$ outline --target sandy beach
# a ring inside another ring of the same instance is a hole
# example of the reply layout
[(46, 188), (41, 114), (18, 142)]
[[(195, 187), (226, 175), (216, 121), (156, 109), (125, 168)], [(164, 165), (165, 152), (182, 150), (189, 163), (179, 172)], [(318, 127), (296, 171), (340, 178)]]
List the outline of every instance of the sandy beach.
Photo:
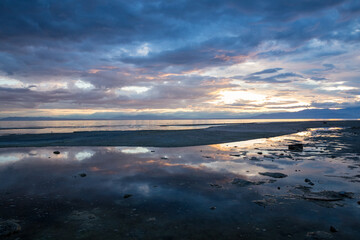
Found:
[(195, 146), (247, 140), (261, 138), (265, 138), (279, 136), (303, 131), (310, 128), (329, 127), (360, 127), (360, 121), (309, 121), (305, 122), (289, 122), (257, 123), (229, 124), (222, 126), (215, 126), (204, 129), (182, 130), (152, 130), (130, 131), (95, 131), (67, 133), (39, 134), (25, 134), (0, 136), (0, 148), (9, 147), (34, 147), (57, 146), (137, 146), (160, 147), (174, 147)]

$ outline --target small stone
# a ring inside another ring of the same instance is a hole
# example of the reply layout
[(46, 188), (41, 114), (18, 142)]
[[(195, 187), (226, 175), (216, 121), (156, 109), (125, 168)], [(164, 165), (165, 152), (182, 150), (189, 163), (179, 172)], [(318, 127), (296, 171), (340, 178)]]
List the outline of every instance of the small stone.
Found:
[(132, 196), (132, 194), (126, 194), (122, 197), (126, 199), (127, 198), (133, 197)]
[(8, 236), (10, 235), (18, 232), (21, 231), (21, 226), (13, 221), (7, 220), (5, 221), (0, 222), (0, 236)]
[(85, 173), (80, 173), (79, 176), (82, 177), (86, 177), (88, 175)]
[(303, 144), (290, 144), (292, 145), (288, 145), (288, 149), (294, 151), (303, 151)]
[(332, 226), (330, 226), (330, 232), (338, 232), (336, 228)]
[(217, 207), (214, 206), (210, 207), (210, 210), (215, 210), (216, 208)]
[(262, 152), (258, 152), (257, 154), (262, 155), (263, 153)]
[(260, 175), (266, 176), (274, 178), (283, 178), (287, 177), (287, 175), (282, 173), (272, 172), (259, 172)]
[(60, 154), (60, 151), (54, 151), (53, 153), (57, 155)]
[(356, 203), (360, 205), (360, 201), (356, 201), (358, 202)]
[(278, 190), (280, 190), (280, 187), (277, 187)]

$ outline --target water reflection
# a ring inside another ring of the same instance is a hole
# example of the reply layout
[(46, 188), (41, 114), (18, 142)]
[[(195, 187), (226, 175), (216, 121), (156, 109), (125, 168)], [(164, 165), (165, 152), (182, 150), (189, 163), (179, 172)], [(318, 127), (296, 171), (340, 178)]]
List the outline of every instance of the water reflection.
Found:
[[(0, 149), (0, 213), (2, 219), (16, 219), (23, 228), (22, 232), (14, 236), (23, 239), (58, 239), (71, 238), (86, 239), (90, 238), (113, 239), (185, 239), (222, 238), (269, 239), (275, 236), (279, 239), (303, 239), (308, 231), (327, 231), (331, 224), (342, 230), (335, 236), (345, 239), (356, 236), (360, 236), (360, 232), (355, 223), (360, 221), (356, 199), (346, 199), (325, 206), (301, 198), (305, 193), (298, 190), (297, 186), (310, 187), (314, 193), (324, 190), (354, 192), (355, 198), (359, 198), (358, 178), (354, 177), (359, 174), (359, 157), (357, 152), (351, 151), (351, 140), (345, 129), (310, 129), (310, 131), (279, 137), (205, 146), (177, 148), (111, 147), (81, 147)], [(304, 143), (304, 152), (289, 152), (287, 145), (296, 142)], [(258, 174), (266, 172), (286, 174), (285, 178), (275, 178)], [(304, 179), (309, 178), (314, 185), (310, 186)], [(56, 149), (61, 154), (53, 154)]]

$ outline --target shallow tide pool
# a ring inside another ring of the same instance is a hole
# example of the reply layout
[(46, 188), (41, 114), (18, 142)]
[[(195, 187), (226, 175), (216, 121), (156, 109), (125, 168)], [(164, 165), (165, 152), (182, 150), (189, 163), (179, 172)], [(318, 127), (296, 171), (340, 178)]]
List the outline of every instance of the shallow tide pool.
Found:
[[(0, 148), (0, 222), (0, 238), (9, 239), (307, 239), (360, 239), (360, 150), (352, 144), (354, 138), (359, 138), (359, 129), (321, 128), (279, 137), (204, 146), (172, 148), (124, 147), (54, 147), (32, 148)], [(289, 151), (288, 144), (304, 143), (303, 151)], [(7, 233), (1, 231), (2, 225), (21, 227)]]

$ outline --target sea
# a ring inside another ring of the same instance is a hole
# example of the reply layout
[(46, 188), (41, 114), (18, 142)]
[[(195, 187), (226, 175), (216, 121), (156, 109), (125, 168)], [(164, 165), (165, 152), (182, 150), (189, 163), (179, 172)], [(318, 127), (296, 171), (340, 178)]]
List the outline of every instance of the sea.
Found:
[(179, 120), (77, 120), (45, 121), (0, 121), (0, 135), (19, 134), (33, 134), (56, 133), (67, 133), (83, 131), (116, 131), (139, 130), (175, 130), (198, 129), (227, 124), (246, 123), (278, 122), (301, 121), (317, 121), (330, 120), (328, 119), (185, 119)]

